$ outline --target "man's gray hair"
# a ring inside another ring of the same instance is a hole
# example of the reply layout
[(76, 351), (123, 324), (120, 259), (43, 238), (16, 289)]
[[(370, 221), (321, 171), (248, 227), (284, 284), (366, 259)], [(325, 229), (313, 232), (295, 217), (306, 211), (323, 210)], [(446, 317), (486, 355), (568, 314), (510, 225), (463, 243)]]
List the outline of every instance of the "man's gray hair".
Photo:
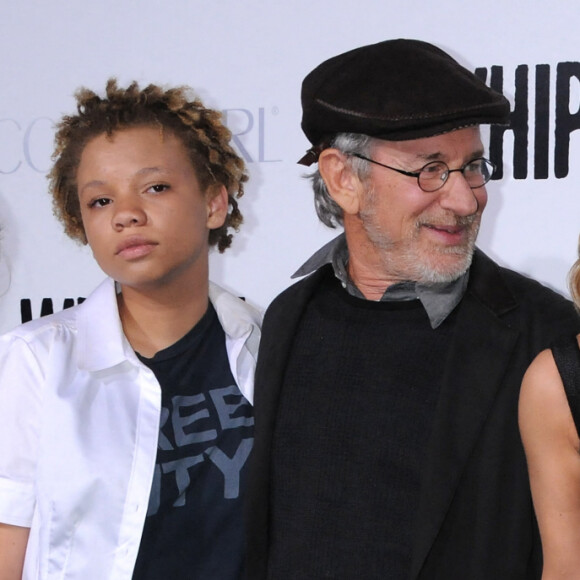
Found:
[[(329, 147), (337, 149), (347, 156), (347, 164), (362, 182), (369, 177), (370, 165), (368, 161), (352, 156), (355, 152), (370, 158), (372, 145), (375, 139), (366, 135), (351, 133), (338, 133), (331, 142)], [(343, 209), (332, 199), (318, 169), (314, 173), (308, 176), (311, 180), (314, 192), (315, 209), (320, 221), (330, 228), (343, 225)]]

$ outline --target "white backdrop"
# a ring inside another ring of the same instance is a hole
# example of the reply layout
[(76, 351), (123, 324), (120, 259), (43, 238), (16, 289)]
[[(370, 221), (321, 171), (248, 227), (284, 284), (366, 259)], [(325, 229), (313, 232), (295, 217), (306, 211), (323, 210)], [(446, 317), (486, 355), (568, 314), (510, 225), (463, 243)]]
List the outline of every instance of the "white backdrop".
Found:
[[(252, 179), (240, 204), (246, 220), (232, 247), (223, 255), (211, 255), (211, 278), (262, 308), (290, 282), (289, 275), (318, 247), (336, 234), (316, 221), (309, 183), (301, 177), (306, 169), (295, 164), (309, 145), (300, 130), (300, 87), (303, 77), (324, 59), (360, 45), (398, 37), (416, 38), (438, 44), (470, 69), (483, 68), (503, 74), (503, 90), (517, 112), (518, 135), (507, 130), (503, 139), (504, 178), (487, 186), (490, 197), (478, 245), (499, 262), (530, 275), (566, 294), (566, 272), (575, 259), (579, 227), (577, 190), (580, 179), (580, 89), (580, 10), (575, 0), (491, 0), (481, 3), (458, 0), (425, 1), (267, 0), (100, 0), (94, 3), (59, 0), (3, 0), (0, 15), (0, 223), (2, 230), (0, 265), (0, 332), (20, 323), (23, 305), (30, 304), (33, 317), (39, 316), (43, 299), (47, 309), (61, 310), (65, 299), (86, 296), (104, 276), (93, 261), (89, 250), (69, 241), (52, 215), (45, 174), (49, 167), (53, 136), (52, 121), (74, 109), (73, 91), (82, 85), (101, 92), (108, 77), (117, 76), (123, 85), (134, 79), (141, 83), (184, 84), (192, 86), (208, 106), (227, 111), (227, 123), (236, 135), (236, 147), (247, 159)], [(564, 146), (570, 133), (568, 153), (556, 147), (556, 129)], [(568, 175), (556, 177), (555, 168), (569, 163)]]

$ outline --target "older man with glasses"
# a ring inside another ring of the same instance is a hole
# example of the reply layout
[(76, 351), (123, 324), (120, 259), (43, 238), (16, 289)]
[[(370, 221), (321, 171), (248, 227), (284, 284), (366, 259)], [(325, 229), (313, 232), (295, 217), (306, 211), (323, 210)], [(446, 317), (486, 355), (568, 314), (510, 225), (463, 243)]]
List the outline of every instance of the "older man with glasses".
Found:
[(541, 552), (517, 422), (518, 390), (529, 362), (560, 333), (580, 331), (580, 325), (571, 303), (538, 283), (499, 266), (474, 246), (495, 165), (485, 158), (479, 125), (508, 123), (509, 102), (436, 46), (420, 41), (399, 39), (362, 47), (327, 60), (307, 75), (302, 87), (303, 129), (312, 146), (300, 162), (319, 165), (312, 177), (318, 218), (329, 227), (342, 226), (345, 231), (311, 257), (296, 274), (309, 276), (282, 293), (267, 310), (256, 377), (253, 473), (249, 500), (248, 577), (252, 580), (384, 579), (513, 580), (541, 577)]

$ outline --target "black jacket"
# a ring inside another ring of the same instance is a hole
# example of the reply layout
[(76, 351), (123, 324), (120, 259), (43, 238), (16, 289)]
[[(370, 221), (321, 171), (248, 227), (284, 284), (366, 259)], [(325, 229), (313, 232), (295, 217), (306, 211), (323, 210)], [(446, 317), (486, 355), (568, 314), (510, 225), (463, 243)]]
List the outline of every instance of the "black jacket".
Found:
[[(423, 472), (423, 484), (413, 549), (411, 579), (513, 580), (539, 578), (541, 573), (541, 548), (532, 505), (525, 459), (518, 428), (517, 413), (519, 389), (524, 372), (537, 353), (547, 347), (558, 335), (580, 333), (580, 322), (571, 302), (533, 280), (498, 266), (480, 251), (476, 251), (466, 293), (458, 307), (456, 326), (450, 347), (450, 359), (441, 390)], [(247, 507), (248, 543), (247, 576), (248, 580), (261, 580), (267, 578), (270, 466), (271, 444), (281, 386), (294, 335), (302, 313), (322, 274), (322, 269), (287, 289), (273, 301), (265, 316), (255, 382), (255, 437)]]

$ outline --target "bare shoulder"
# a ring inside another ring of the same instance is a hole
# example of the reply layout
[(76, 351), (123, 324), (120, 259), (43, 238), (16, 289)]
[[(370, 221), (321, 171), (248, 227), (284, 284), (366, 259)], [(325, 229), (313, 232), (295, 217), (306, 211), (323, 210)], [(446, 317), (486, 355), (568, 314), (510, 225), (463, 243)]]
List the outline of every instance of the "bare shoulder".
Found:
[(580, 552), (577, 548), (580, 542), (580, 442), (571, 413), (563, 384), (551, 351), (547, 350), (540, 353), (531, 364), (523, 379), (519, 404), (519, 426), (526, 457), (533, 501), (539, 525), (544, 559), (544, 570), (542, 578), (577, 578), (569, 573), (580, 569)]
[(557, 404), (565, 394), (562, 382), (551, 349), (546, 349), (538, 354), (527, 370), (523, 378), (520, 396), (520, 406), (523, 404), (545, 402), (543, 403)]
[(574, 447), (579, 448), (580, 444), (568, 403), (564, 387), (551, 350), (547, 349), (539, 353), (526, 372), (523, 379), (520, 395), (519, 408), (519, 417), (520, 427), (525, 444), (527, 439), (549, 436), (552, 440), (565, 438), (573, 443)]

